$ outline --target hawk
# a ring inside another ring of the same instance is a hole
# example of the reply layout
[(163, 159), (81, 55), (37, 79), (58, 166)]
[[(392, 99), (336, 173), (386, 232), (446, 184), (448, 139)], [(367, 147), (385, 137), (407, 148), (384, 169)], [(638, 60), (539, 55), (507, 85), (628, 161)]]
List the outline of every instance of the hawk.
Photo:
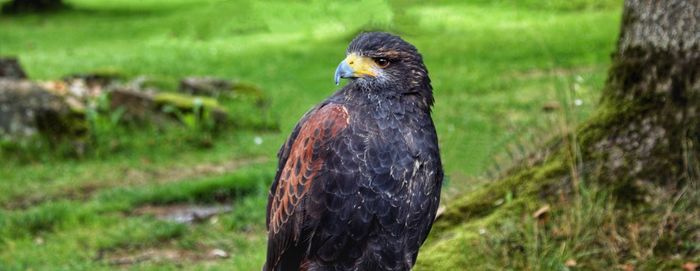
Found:
[(352, 40), (346, 52), (346, 57), (337, 67), (334, 78), (337, 85), (341, 78), (349, 78), (349, 83), (306, 113), (298, 123), (278, 154), (279, 162), (275, 178), (270, 190), (267, 209), (268, 246), (265, 270), (410, 270), (415, 263), (419, 249), (429, 233), (439, 204), (443, 173), (436, 133), (431, 116), (431, 108), (434, 101), (428, 72), (416, 48), (399, 37), (388, 33), (371, 32), (360, 34)]

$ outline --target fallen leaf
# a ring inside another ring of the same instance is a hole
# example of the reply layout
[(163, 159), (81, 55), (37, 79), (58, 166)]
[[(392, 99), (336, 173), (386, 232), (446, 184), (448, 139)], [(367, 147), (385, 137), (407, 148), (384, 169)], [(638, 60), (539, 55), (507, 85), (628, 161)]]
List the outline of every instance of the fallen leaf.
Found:
[(575, 267), (577, 264), (576, 260), (571, 258), (567, 260), (566, 259), (565, 266), (570, 267)]
[(634, 271), (635, 269), (634, 265), (633, 265), (629, 263), (625, 263), (627, 264), (619, 265), (617, 266), (624, 271)]
[(539, 218), (541, 217), (550, 211), (550, 206), (547, 204), (546, 204), (533, 213), (533, 218)]
[(546, 112), (550, 112), (558, 110), (562, 107), (561, 106), (558, 101), (550, 101), (543, 104), (542, 109), (542, 110)]
[(698, 265), (697, 263), (693, 262), (687, 262), (682, 265), (682, 269), (686, 271), (695, 271), (697, 269)]

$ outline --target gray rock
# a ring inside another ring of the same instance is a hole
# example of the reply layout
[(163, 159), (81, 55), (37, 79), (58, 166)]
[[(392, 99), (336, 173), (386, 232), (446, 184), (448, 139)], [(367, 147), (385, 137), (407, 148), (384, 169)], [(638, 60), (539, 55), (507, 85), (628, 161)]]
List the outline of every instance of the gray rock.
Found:
[(27, 78), (26, 74), (19, 63), (18, 59), (11, 57), (0, 57), (0, 78), (23, 79)]
[(139, 121), (148, 121), (153, 115), (159, 112), (154, 112), (155, 108), (155, 104), (152, 95), (134, 89), (126, 88), (118, 88), (110, 91), (110, 106), (111, 110), (123, 110), (122, 119), (128, 122)]
[(146, 92), (130, 88), (118, 88), (110, 91), (110, 106), (111, 110), (123, 110), (122, 120), (129, 122), (148, 122), (160, 125), (173, 121), (184, 121), (180, 117), (187, 114), (195, 114), (197, 103), (201, 110), (209, 112), (209, 116), (216, 126), (228, 120), (228, 114), (225, 109), (221, 107), (215, 99), (206, 97), (202, 97), (173, 93), (152, 91)]
[(64, 81), (69, 84), (79, 82), (89, 88), (93, 89), (97, 88), (102, 89), (107, 88), (111, 86), (116, 85), (121, 82), (124, 76), (114, 71), (98, 71), (89, 73), (75, 74), (70, 75), (63, 78)]
[(8, 140), (29, 137), (41, 132), (53, 139), (83, 134), (86, 130), (83, 112), (70, 106), (63, 98), (50, 92), (38, 85), (26, 80), (8, 79), (0, 78), (0, 138)]
[(196, 96), (204, 96), (216, 98), (218, 100), (227, 100), (243, 98), (253, 102), (256, 106), (261, 108), (266, 106), (269, 104), (269, 100), (259, 86), (250, 82), (234, 80), (229, 80), (211, 77), (186, 77), (180, 81), (179, 91), (185, 94)]
[(228, 80), (215, 78), (211, 77), (188, 77), (180, 80), (179, 90), (184, 93), (191, 95), (207, 96), (214, 97), (218, 97), (223, 93), (232, 91), (234, 86), (233, 82)]

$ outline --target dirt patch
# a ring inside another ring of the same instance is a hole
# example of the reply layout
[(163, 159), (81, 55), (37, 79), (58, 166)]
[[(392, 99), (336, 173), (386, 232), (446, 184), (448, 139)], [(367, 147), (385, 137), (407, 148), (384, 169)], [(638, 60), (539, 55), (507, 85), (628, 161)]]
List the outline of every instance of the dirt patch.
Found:
[(247, 166), (254, 164), (259, 164), (268, 161), (268, 157), (257, 157), (253, 158), (238, 159), (219, 162), (217, 163), (207, 163), (199, 164), (188, 167), (177, 166), (173, 167), (158, 169), (149, 169), (143, 170), (126, 168), (123, 172), (123, 176), (120, 179), (124, 185), (145, 184), (159, 184), (172, 182), (190, 178), (199, 177), (220, 175)]
[(27, 195), (19, 195), (9, 200), (1, 206), (5, 209), (25, 209), (38, 204), (48, 201), (53, 201), (62, 199), (79, 200), (88, 200), (96, 193), (104, 189), (144, 184), (161, 184), (180, 181), (184, 179), (213, 176), (225, 174), (250, 165), (263, 163), (267, 161), (268, 157), (255, 157), (253, 158), (248, 158), (228, 160), (214, 163), (205, 163), (188, 166), (172, 166), (160, 168), (149, 168), (141, 169), (125, 168), (117, 173), (107, 177), (101, 176), (88, 176), (87, 179), (92, 179), (69, 187), (44, 194), (40, 192), (35, 194)]
[(169, 221), (178, 223), (189, 224), (197, 223), (205, 221), (210, 218), (221, 214), (230, 212), (232, 209), (231, 205), (202, 205), (180, 204), (175, 205), (157, 206), (151, 205), (143, 206), (136, 209), (131, 213), (134, 215), (151, 215), (161, 220)]
[(213, 261), (229, 258), (229, 253), (222, 249), (214, 248), (201, 247), (194, 250), (190, 250), (175, 248), (167, 248), (150, 248), (136, 251), (130, 250), (103, 252), (99, 253), (95, 260), (104, 262), (109, 265), (127, 267), (132, 265), (146, 262), (157, 263), (179, 263), (190, 262)]

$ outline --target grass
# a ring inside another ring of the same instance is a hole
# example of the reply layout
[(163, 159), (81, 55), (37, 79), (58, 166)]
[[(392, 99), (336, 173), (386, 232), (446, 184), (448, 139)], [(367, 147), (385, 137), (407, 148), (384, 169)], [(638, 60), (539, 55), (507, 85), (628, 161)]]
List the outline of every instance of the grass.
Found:
[[(32, 79), (43, 80), (57, 79), (69, 74), (103, 70), (117, 71), (129, 78), (144, 74), (167, 86), (187, 75), (210, 75), (256, 83), (272, 99), (270, 114), (279, 120), (281, 133), (232, 129), (214, 139), (213, 147), (203, 148), (184, 142), (181, 133), (148, 131), (122, 134), (123, 147), (95, 158), (65, 159), (50, 156), (28, 162), (5, 156), (0, 164), (0, 270), (107, 270), (119, 267), (109, 263), (112, 257), (169, 249), (197, 254), (180, 262), (151, 260), (136, 262), (125, 267), (141, 270), (175, 269), (258, 270), (265, 256), (264, 214), (268, 185), (274, 173), (276, 152), (302, 113), (333, 92), (332, 73), (351, 38), (361, 29), (387, 29), (400, 34), (418, 47), (423, 54), (435, 89), (436, 105), (433, 111), (448, 179), (446, 194), (473, 191), (484, 182), (484, 174), (495, 163), (504, 168), (511, 158), (493, 160), (508, 149), (534, 146), (556, 126), (562, 111), (569, 108), (577, 118), (585, 118), (595, 107), (617, 36), (621, 4), (617, 1), (446, 1), (442, 2), (384, 1), (290, 3), (285, 1), (125, 1), (73, 0), (72, 9), (52, 14), (9, 17), (0, 14), (0, 55), (17, 55)], [(186, 226), (130, 214), (130, 210), (146, 204), (229, 201), (235, 211), (200, 224)], [(228, 259), (202, 260), (208, 249), (220, 248), (232, 255)], [(561, 104), (560, 109), (548, 113), (541, 109), (549, 103)], [(580, 100), (581, 106), (565, 106), (575, 100)]]
[[(687, 269), (700, 259), (699, 235), (700, 201), (698, 202), (697, 177), (693, 177), (678, 190), (657, 187), (639, 194), (644, 196), (644, 200), (632, 201), (614, 192), (610, 187), (585, 177), (589, 175), (583, 171), (570, 175), (559, 173), (553, 176), (564, 176), (564, 180), (549, 176), (527, 175), (529, 169), (525, 169), (526, 175), (512, 175), (457, 200), (448, 206), (443, 218), (438, 220), (429, 240), (423, 247), (416, 270), (456, 270), (468, 265), (470, 270), (607, 270), (612, 267), (622, 270), (672, 270)], [(534, 167), (536, 172), (545, 172), (549, 166), (562, 167), (552, 162), (563, 158), (553, 158), (548, 162)], [(575, 175), (578, 179), (578, 186), (572, 182)], [(495, 194), (497, 199), (485, 195)]]

